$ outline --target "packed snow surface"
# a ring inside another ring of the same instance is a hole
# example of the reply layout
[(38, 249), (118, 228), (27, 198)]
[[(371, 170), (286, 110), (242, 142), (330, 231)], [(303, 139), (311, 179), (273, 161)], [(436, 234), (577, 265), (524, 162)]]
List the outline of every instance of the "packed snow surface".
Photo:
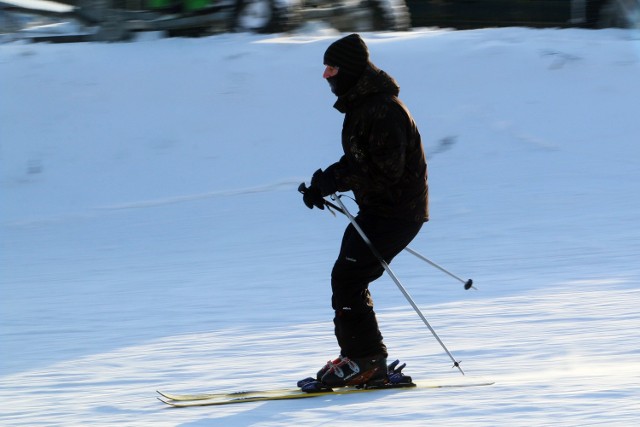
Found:
[[(391, 266), (467, 375), (463, 378), (388, 276), (371, 285), (381, 326), (392, 357), (402, 359), (416, 382), (450, 384), (480, 379), (495, 381), (493, 386), (455, 389), (421, 389), (287, 401), (172, 410), (155, 399), (155, 390), (194, 392), (289, 387), (339, 354), (332, 331), (329, 275), (347, 219), (304, 207), (296, 186), (339, 158), (342, 115), (331, 107), (335, 99), (322, 77), (322, 52), (340, 35), (329, 30), (285, 35), (228, 34), (198, 39), (162, 39), (113, 44), (84, 43), (60, 45), (9, 43), (0, 46), (0, 424), (4, 426), (328, 426), (332, 425), (403, 426), (632, 426), (640, 421), (640, 116), (640, 36), (628, 30), (541, 30), (509, 28), (466, 31), (426, 29), (403, 33), (364, 33), (373, 61), (400, 82), (401, 94), (421, 129), (429, 163), (431, 218), (410, 247), (464, 279), (473, 278), (477, 290), (465, 291), (461, 283), (404, 251)], [(354, 214), (358, 207), (344, 199)]]

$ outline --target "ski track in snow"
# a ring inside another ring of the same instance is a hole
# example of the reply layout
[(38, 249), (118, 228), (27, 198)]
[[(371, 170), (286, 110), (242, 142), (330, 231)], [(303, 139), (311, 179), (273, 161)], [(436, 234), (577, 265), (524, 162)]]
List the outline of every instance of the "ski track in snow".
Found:
[(305, 178), (301, 178), (293, 179), (273, 184), (248, 188), (237, 189), (217, 191), (199, 194), (170, 198), (144, 201), (128, 203), (117, 205), (106, 206), (97, 208), (99, 210), (115, 210), (152, 207), (204, 199), (215, 197), (241, 195), (278, 191), (282, 191), (296, 189)]

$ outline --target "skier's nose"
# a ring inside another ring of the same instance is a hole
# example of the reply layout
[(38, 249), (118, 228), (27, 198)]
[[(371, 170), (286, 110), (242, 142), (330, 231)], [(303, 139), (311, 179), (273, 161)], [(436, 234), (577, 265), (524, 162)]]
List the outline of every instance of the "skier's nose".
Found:
[(322, 77), (326, 79), (334, 76), (338, 73), (339, 69), (340, 68), (333, 66), (326, 66)]

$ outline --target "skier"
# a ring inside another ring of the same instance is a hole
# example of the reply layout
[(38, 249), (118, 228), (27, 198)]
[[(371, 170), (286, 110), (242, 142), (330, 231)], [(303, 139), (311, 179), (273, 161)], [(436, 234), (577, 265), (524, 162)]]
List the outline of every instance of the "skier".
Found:
[[(324, 75), (337, 99), (333, 107), (345, 115), (342, 130), (343, 157), (324, 170), (319, 169), (313, 174), (310, 185), (302, 195), (306, 207), (324, 209), (324, 197), (337, 192), (352, 191), (360, 209), (355, 220), (377, 250), (388, 263), (412, 241), (428, 218), (427, 166), (419, 132), (409, 110), (398, 98), (399, 86), (393, 78), (370, 62), (368, 47), (358, 34), (351, 34), (332, 43), (324, 54)], [(385, 382), (387, 374), (387, 350), (376, 319), (369, 284), (381, 276), (385, 269), (350, 223), (344, 233), (339, 254), (331, 273), (332, 307), (335, 311), (335, 333), (340, 350), (340, 357), (326, 363), (317, 373), (317, 379), (330, 388)]]

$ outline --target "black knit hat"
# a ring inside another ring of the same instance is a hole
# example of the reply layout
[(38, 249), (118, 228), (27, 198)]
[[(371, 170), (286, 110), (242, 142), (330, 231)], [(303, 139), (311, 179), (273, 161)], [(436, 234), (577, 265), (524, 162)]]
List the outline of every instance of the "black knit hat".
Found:
[(341, 72), (357, 77), (361, 75), (369, 61), (369, 53), (366, 44), (358, 34), (352, 34), (336, 41), (329, 46), (324, 55), (324, 65), (335, 66), (339, 68)]

